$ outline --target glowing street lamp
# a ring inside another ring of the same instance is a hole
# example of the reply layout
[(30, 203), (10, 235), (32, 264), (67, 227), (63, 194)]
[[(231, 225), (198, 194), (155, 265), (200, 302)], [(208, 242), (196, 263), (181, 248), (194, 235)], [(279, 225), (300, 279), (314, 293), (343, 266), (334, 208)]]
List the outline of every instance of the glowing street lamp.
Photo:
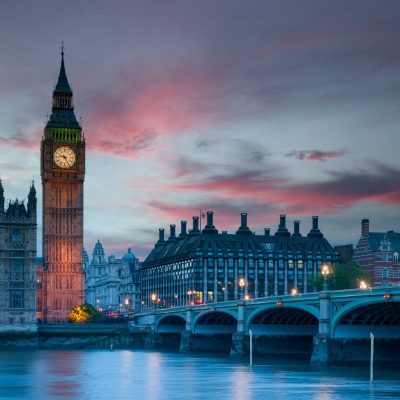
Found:
[(193, 305), (194, 302), (192, 300), (192, 294), (194, 297), (195, 291), (190, 289), (187, 292), (188, 297), (189, 305)]
[(154, 292), (152, 295), (151, 293), (151, 298), (153, 305), (154, 310), (156, 306), (157, 296)]
[(362, 289), (367, 289), (368, 287), (367, 283), (363, 280), (361, 280), (359, 284), (359, 288)]
[(298, 292), (297, 288), (292, 288), (291, 291), (291, 295), (294, 296), (298, 294)]
[(321, 273), (324, 279), (323, 287), (323, 291), (327, 291), (327, 279), (331, 272), (329, 266), (327, 264), (323, 264), (321, 271)]
[(238, 282), (238, 284), (240, 288), (240, 298), (243, 298), (243, 292), (246, 282), (244, 278), (240, 278)]

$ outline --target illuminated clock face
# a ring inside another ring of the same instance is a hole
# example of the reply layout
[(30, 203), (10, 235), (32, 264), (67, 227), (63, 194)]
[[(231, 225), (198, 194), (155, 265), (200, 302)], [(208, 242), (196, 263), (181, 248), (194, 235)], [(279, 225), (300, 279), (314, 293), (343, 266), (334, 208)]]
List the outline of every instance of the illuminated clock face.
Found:
[(54, 161), (56, 165), (62, 168), (69, 168), (73, 166), (75, 164), (76, 158), (74, 151), (69, 147), (63, 146), (64, 147), (59, 147), (54, 153)]

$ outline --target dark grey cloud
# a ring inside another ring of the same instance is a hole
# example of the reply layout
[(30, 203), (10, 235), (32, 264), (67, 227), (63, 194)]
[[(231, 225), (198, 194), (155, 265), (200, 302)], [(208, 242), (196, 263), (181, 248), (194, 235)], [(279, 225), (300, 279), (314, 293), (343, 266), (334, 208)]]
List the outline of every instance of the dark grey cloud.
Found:
[(315, 150), (293, 150), (285, 154), (285, 157), (295, 158), (299, 160), (307, 160), (324, 162), (329, 159), (342, 157), (346, 154), (344, 150), (323, 151), (314, 149)]

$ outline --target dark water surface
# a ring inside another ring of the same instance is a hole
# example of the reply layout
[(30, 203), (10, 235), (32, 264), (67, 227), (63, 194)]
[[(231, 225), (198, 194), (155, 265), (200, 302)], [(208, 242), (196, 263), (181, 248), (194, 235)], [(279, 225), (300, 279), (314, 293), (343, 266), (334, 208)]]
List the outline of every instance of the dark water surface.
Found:
[(348, 399), (400, 399), (400, 370), (376, 368), (376, 382), (369, 383), (369, 366), (345, 368), (315, 369), (308, 366), (306, 362), (270, 361), (255, 361), (255, 365), (251, 368), (243, 362), (233, 361), (224, 356), (216, 357), (140, 351), (118, 350), (112, 352), (103, 350), (51, 351), (0, 351), (0, 399), (148, 399), (181, 399), (185, 400), (232, 399), (286, 399), (301, 400), (306, 399), (325, 400)]

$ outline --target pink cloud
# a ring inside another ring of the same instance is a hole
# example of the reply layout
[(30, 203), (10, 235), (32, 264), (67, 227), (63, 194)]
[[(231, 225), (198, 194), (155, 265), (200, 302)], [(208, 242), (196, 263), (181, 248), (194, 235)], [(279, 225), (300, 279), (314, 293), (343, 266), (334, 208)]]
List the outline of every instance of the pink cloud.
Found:
[(287, 157), (295, 158), (299, 160), (307, 160), (324, 162), (328, 159), (344, 157), (345, 153), (343, 150), (333, 151), (310, 150), (295, 150), (286, 154), (286, 158)]
[(216, 89), (218, 82), (217, 77), (211, 73), (207, 74), (191, 71), (188, 65), (187, 70), (166, 74), (159, 71), (148, 71), (142, 76), (137, 76), (131, 71), (118, 75), (118, 81), (114, 83), (111, 93), (97, 93), (85, 102), (91, 105), (87, 118), (88, 122), (84, 129), (88, 132), (86, 136), (91, 148), (102, 153), (111, 154), (123, 157), (130, 157), (144, 151), (150, 151), (156, 147), (157, 137), (163, 135), (177, 135), (192, 130), (211, 125), (222, 117), (218, 108), (214, 106), (218, 96)]
[(395, 169), (376, 164), (376, 170), (371, 173), (363, 171), (339, 174), (331, 173), (330, 178), (322, 182), (312, 182), (301, 184), (293, 183), (289, 179), (273, 175), (269, 175), (262, 171), (252, 171), (234, 173), (230, 175), (212, 176), (197, 180), (193, 175), (181, 182), (170, 184), (169, 190), (186, 192), (200, 196), (214, 196), (220, 199), (222, 204), (228, 204), (239, 199), (244, 202), (255, 202), (259, 204), (275, 204), (283, 211), (300, 215), (309, 215), (317, 212), (334, 213), (339, 209), (352, 206), (357, 202), (369, 200), (382, 204), (400, 204), (400, 193), (397, 184), (400, 172)]

